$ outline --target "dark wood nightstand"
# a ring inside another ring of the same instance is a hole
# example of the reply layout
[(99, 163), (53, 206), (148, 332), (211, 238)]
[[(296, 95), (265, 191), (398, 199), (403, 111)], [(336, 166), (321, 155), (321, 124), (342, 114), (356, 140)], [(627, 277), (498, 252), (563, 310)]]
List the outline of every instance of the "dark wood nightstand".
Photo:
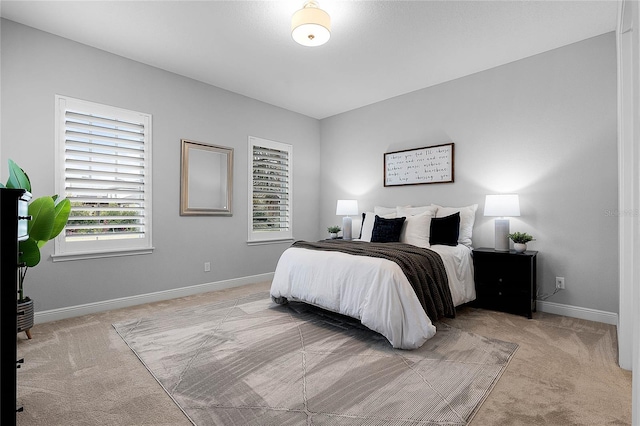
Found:
[(513, 250), (509, 252), (498, 252), (491, 248), (479, 248), (473, 250), (474, 275), (477, 297), (473, 306), (521, 315), (532, 318), (532, 312), (536, 312), (536, 294), (537, 290), (536, 263), (537, 251), (526, 251), (522, 253), (517, 253)]

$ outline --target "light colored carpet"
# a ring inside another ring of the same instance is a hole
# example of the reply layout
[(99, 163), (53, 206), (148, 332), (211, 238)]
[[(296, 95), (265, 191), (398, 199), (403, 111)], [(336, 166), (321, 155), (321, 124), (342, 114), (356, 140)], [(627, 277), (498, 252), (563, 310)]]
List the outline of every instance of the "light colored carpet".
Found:
[(115, 329), (189, 418), (197, 425), (321, 425), (466, 425), (501, 375), (517, 348), (516, 344), (490, 339), (439, 323), (437, 335), (415, 351), (394, 350), (384, 337), (360, 325), (358, 321), (298, 303), (282, 306), (274, 304), (266, 291), (238, 299), (198, 306), (166, 314), (114, 324)]
[[(205, 304), (229, 300), (259, 292), (269, 291), (270, 281), (255, 284), (45, 323), (38, 324), (32, 329), (33, 339), (27, 340), (24, 333), (18, 333), (18, 358), (25, 358), (25, 364), (18, 371), (18, 402), (26, 410), (17, 416), (17, 426), (62, 426), (77, 425), (138, 426), (191, 426), (190, 422), (115, 331), (111, 324), (135, 318), (149, 317)], [(617, 364), (616, 326), (539, 312), (535, 313), (533, 319), (487, 310), (464, 307), (458, 310), (456, 318), (445, 321), (456, 328), (484, 336), (517, 343), (519, 347), (501, 378), (473, 418), (470, 426), (519, 425), (579, 426), (588, 425), (631, 425), (631, 372), (620, 369)]]

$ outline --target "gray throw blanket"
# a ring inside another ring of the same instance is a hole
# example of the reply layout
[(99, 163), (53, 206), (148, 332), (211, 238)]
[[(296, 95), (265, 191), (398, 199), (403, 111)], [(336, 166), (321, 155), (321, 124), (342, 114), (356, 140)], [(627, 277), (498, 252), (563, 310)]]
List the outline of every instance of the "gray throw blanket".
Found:
[(390, 260), (399, 265), (413, 288), (419, 301), (430, 319), (435, 321), (443, 317), (455, 317), (455, 309), (448, 283), (448, 279), (443, 262), (439, 254), (431, 250), (402, 243), (374, 243), (359, 241), (328, 240), (316, 242), (298, 241), (293, 243), (292, 247), (302, 248), (315, 250), (336, 251), (353, 255), (375, 257)]

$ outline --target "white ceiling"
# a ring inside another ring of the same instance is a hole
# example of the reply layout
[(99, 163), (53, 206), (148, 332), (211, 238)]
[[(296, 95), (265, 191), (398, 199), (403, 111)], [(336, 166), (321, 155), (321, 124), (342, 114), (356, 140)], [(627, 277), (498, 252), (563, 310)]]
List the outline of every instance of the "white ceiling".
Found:
[(319, 0), (319, 6), (330, 14), (332, 21), (332, 36), (327, 44), (312, 49), (298, 45), (290, 37), (290, 17), (303, 4), (303, 0), (258, 1), (54, 1), (2, 0), (0, 13), (2, 17), (135, 60), (312, 117), (320, 119), (386, 99), (484, 70), (615, 30), (617, 13), (617, 1), (515, 1), (359, 1)]

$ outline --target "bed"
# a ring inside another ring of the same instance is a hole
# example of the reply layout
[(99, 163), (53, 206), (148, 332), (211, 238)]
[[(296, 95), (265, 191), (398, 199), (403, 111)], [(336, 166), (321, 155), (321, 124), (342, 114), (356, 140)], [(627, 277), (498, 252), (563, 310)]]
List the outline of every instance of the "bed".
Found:
[[(276, 302), (300, 301), (358, 319), (362, 324), (386, 337), (394, 348), (413, 349), (420, 347), (427, 340), (435, 335), (436, 329), (426, 310), (401, 267), (393, 261), (386, 258), (356, 255), (335, 251), (298, 247), (294, 245), (283, 252), (278, 262), (270, 290), (272, 299)], [(471, 233), (477, 205), (459, 208), (431, 205), (419, 207), (406, 206), (393, 208), (376, 207), (373, 212), (364, 212), (359, 243), (365, 245), (370, 242), (378, 244), (382, 242), (376, 232), (384, 224), (394, 223), (396, 229), (401, 222), (401, 229), (396, 241), (420, 251), (426, 249), (438, 254), (446, 273), (445, 281), (454, 307), (475, 300), (471, 248)]]

